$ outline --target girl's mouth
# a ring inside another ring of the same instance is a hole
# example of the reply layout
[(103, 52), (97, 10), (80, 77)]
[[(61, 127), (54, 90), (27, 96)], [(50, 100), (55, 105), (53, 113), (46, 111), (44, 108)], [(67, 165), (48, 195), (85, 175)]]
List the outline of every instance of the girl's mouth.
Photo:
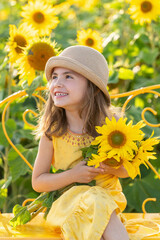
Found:
[(58, 96), (67, 96), (69, 94), (67, 93), (59, 92), (55, 92), (55, 94), (53, 95)]

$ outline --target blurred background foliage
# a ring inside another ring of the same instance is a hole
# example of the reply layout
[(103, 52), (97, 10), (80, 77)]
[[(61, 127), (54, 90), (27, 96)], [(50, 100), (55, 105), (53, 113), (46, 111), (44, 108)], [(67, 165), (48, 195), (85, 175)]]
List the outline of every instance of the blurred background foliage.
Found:
[[(37, 112), (41, 111), (42, 103), (38, 102), (35, 97), (31, 97), (32, 92), (39, 86), (46, 86), (46, 80), (44, 74), (44, 64), (39, 66), (35, 65), (44, 58), (45, 62), (49, 56), (48, 49), (55, 55), (66, 47), (79, 44), (93, 47), (100, 51), (104, 55), (108, 62), (110, 73), (108, 87), (110, 94), (114, 94), (121, 93), (148, 86), (160, 84), (160, 10), (157, 6), (158, 0), (150, 0), (146, 1), (140, 0), (133, 1), (125, 0), (94, 0), (90, 1), (74, 0), (62, 1), (64, 0), (41, 0), (37, 1), (15, 0), (1, 0), (0, 5), (0, 19), (1, 23), (0, 32), (0, 102), (9, 95), (21, 90), (25, 90), (30, 95), (14, 101), (7, 111), (6, 118), (6, 128), (9, 136), (17, 147), (33, 166), (36, 155), (38, 143), (32, 134), (33, 128), (24, 123), (22, 117), (23, 112), (27, 109), (31, 109)], [(3, 212), (11, 212), (14, 205), (18, 203), (21, 204), (27, 198), (33, 198), (39, 195), (31, 189), (31, 176), (32, 172), (26, 164), (10, 146), (4, 135), (2, 128), (2, 124), (0, 121), (0, 210)], [(127, 198), (127, 205), (126, 212), (141, 212), (141, 206), (144, 199), (148, 197), (157, 197), (157, 203), (152, 202), (147, 204), (147, 212), (160, 212), (160, 187), (159, 180), (153, 172), (142, 165), (141, 170), (141, 176), (131, 180), (130, 178), (121, 180), (124, 192)], [(155, 124), (160, 123), (160, 101), (156, 94), (147, 93), (149, 94), (142, 94), (131, 100), (126, 110), (126, 116), (135, 123), (141, 119), (141, 113), (144, 107), (151, 107), (158, 113), (155, 116), (150, 112), (146, 112), (145, 116), (148, 122)], [(157, 154), (157, 160), (152, 160), (151, 162), (160, 174), (160, 145), (155, 148)], [(155, 131), (155, 136), (160, 136), (160, 127), (154, 128), (147, 126), (143, 129), (148, 138), (153, 130)], [(112, 100), (113, 105), (122, 107), (126, 98)], [(27, 117), (29, 122), (36, 125), (36, 119), (30, 113)], [(2, 117), (4, 106), (0, 107), (0, 117)], [(42, 58), (37, 57), (37, 52), (41, 53)], [(22, 39), (28, 42), (24, 46)], [(44, 26), (40, 26), (44, 20)], [(19, 28), (23, 22), (22, 29)], [(28, 41), (26, 36), (30, 36)], [(28, 34), (25, 33), (27, 28)]]

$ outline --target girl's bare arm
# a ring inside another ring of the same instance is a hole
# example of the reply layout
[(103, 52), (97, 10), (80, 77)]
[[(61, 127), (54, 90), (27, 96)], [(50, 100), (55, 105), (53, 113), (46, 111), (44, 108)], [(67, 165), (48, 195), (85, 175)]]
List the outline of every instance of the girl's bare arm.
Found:
[(69, 170), (67, 170), (61, 173), (54, 174), (49, 172), (52, 160), (53, 154), (53, 146), (52, 141), (51, 141), (45, 136), (43, 136), (40, 141), (39, 146), (38, 153), (36, 158), (32, 176), (32, 185), (34, 190), (38, 192), (47, 192), (56, 190), (66, 186), (74, 182), (87, 183), (94, 179), (97, 175), (104, 172), (103, 168), (99, 168), (95, 169), (94, 167), (90, 167), (86, 166), (84, 161), (83, 161), (79, 163), (73, 168)]

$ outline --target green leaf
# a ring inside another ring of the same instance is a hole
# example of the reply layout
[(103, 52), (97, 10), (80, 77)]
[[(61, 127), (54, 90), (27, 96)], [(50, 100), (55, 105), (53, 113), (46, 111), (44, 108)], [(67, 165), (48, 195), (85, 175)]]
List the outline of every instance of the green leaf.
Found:
[(136, 97), (135, 100), (135, 107), (139, 107), (143, 109), (145, 106), (144, 105), (145, 103), (143, 99), (139, 97)]
[(0, 208), (2, 209), (4, 206), (4, 201), (5, 203), (7, 196), (8, 198), (8, 189), (7, 189), (10, 184), (12, 179), (11, 178), (10, 176), (6, 182), (4, 179), (1, 179), (0, 182)]
[(51, 208), (52, 204), (58, 197), (58, 190), (54, 191), (53, 191), (49, 193), (48, 192), (48, 196), (44, 201), (42, 205), (48, 208)]
[(88, 149), (88, 147), (84, 147), (86, 148), (81, 148), (82, 153), (82, 157), (85, 159), (86, 158), (86, 154)]
[[(154, 202), (147, 203), (147, 212), (160, 212), (160, 206), (159, 202), (160, 198), (160, 188), (159, 179), (155, 179), (154, 177), (154, 173), (152, 172), (145, 177), (140, 179), (137, 178), (129, 184), (123, 188), (123, 191), (127, 199), (127, 203), (129, 208), (133, 209), (133, 211), (138, 212), (142, 212), (142, 205), (143, 201), (147, 198), (156, 198), (157, 200), (158, 201)], [(156, 188), (156, 192), (155, 190)]]
[(3, 162), (1, 157), (0, 159), (0, 167), (4, 166), (3, 165)]
[(109, 78), (108, 83), (109, 84), (115, 84), (119, 82), (118, 73), (116, 70)]
[(43, 81), (43, 77), (40, 75), (41, 76), (37, 76), (33, 81), (29, 87), (27, 80), (26, 82), (25, 80), (22, 84), (23, 89), (26, 91), (30, 98), (37, 87), (38, 88), (41, 84), (42, 86)]
[(159, 50), (158, 48), (154, 48), (153, 50), (149, 48), (143, 48), (141, 52), (140, 51), (139, 59), (142, 60), (147, 64), (152, 64), (156, 59), (159, 54)]
[[(13, 180), (13, 181), (17, 180), (20, 176), (24, 175), (28, 172), (29, 168), (29, 167), (24, 161), (18, 154), (14, 149), (11, 149), (8, 155), (8, 162), (10, 170)], [(17, 148), (29, 162), (32, 166), (34, 162), (36, 157), (37, 151), (37, 147), (32, 149), (26, 149), (21, 145), (20, 144), (16, 145)]]
[(14, 135), (15, 138), (16, 136), (16, 139), (21, 139), (19, 140), (24, 139), (28, 139), (33, 141), (33, 134), (31, 130), (27, 129), (18, 129)]
[(0, 190), (0, 208), (3, 208), (4, 204), (4, 202), (5, 202), (8, 195), (8, 189), (3, 189), (2, 187)]
[(6, 182), (3, 184), (2, 189), (4, 189), (8, 188), (8, 187), (11, 183), (12, 182), (12, 178), (13, 177), (9, 176)]
[(5, 57), (1, 65), (0, 66), (0, 71), (1, 71), (5, 68), (8, 63), (8, 59), (9, 58)]
[(0, 197), (5, 198), (7, 197), (8, 193), (7, 189), (3, 188), (5, 189), (1, 188), (0, 191)]
[(28, 211), (26, 206), (24, 207), (23, 207), (18, 204), (14, 206), (13, 211), (15, 217), (9, 221), (9, 224), (13, 227), (14, 227), (25, 224), (31, 220), (31, 215), (29, 211)]
[[(12, 119), (8, 119), (5, 123), (5, 127), (8, 135), (10, 139), (12, 138), (13, 134), (13, 133), (16, 129), (16, 124), (14, 120)], [(6, 147), (9, 146), (9, 142), (7, 140), (3, 131), (2, 124), (1, 122), (0, 125), (0, 144)]]
[[(137, 108), (133, 105), (131, 106), (130, 104), (130, 110), (129, 108), (126, 112), (126, 116), (128, 117), (128, 121), (129, 119), (133, 120), (134, 125), (135, 124), (141, 120), (142, 120), (141, 115), (142, 110), (141, 108)], [(147, 125), (141, 130), (146, 134), (146, 137), (150, 137), (151, 134), (154, 129), (154, 136), (160, 136), (160, 128), (156, 127), (151, 127)], [(150, 123), (154, 124), (158, 124), (158, 120), (157, 119), (151, 112), (147, 111), (146, 110), (145, 116), (146, 120)]]
[(82, 153), (82, 155), (84, 159), (87, 158), (87, 159), (91, 157), (92, 154), (97, 154), (98, 149), (98, 145), (89, 145), (91, 146), (87, 147), (81, 149)]

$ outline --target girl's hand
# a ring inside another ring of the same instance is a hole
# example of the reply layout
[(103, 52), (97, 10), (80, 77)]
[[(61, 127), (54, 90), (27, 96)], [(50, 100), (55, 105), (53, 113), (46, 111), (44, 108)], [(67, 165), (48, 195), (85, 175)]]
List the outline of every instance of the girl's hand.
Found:
[(122, 164), (119, 168), (114, 168), (105, 164), (102, 162), (100, 164), (100, 168), (101, 168), (103, 169), (105, 174), (111, 174), (121, 178), (125, 178), (129, 177), (128, 173)]
[(96, 168), (87, 166), (85, 161), (81, 161), (81, 162), (76, 165), (76, 166), (71, 169), (72, 173), (71, 173), (73, 178), (73, 182), (86, 183), (88, 183), (94, 179), (97, 175), (105, 173), (103, 172), (105, 171), (101, 168)]
[(100, 166), (104, 171), (104, 173), (110, 174), (114, 174), (113, 173), (115, 169), (116, 168), (110, 167), (112, 166), (109, 166), (106, 164), (102, 162), (101, 161)]

